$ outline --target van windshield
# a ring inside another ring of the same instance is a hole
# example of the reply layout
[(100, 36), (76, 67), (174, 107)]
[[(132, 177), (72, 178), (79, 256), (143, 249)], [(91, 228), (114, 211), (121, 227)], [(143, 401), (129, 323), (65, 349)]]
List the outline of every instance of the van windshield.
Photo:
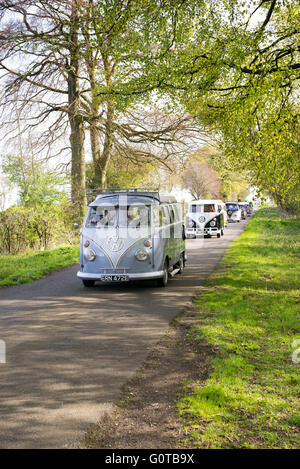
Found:
[(192, 204), (190, 207), (190, 211), (193, 213), (205, 213), (214, 212), (216, 211), (215, 206), (214, 204)]
[(116, 226), (117, 218), (117, 212), (116, 207), (94, 206), (96, 207), (91, 207), (89, 212), (86, 226), (90, 227), (103, 228), (112, 227)]
[(131, 205), (126, 207), (110, 206), (111, 207), (105, 206), (90, 207), (86, 225), (87, 227), (102, 228), (114, 227), (118, 226), (120, 227), (141, 228), (150, 226), (151, 214), (151, 207), (142, 204), (140, 205)]
[(226, 209), (228, 210), (235, 211), (239, 209), (239, 207), (237, 203), (230, 203), (226, 204)]
[(146, 227), (150, 226), (151, 215), (150, 206), (142, 205), (131, 205), (127, 207), (126, 213), (120, 214), (120, 221), (121, 225), (130, 227), (131, 228), (137, 228)]

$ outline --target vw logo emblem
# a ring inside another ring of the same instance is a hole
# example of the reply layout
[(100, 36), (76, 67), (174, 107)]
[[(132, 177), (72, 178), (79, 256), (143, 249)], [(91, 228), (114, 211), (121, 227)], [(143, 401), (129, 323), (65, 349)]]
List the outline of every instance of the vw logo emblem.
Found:
[(205, 222), (206, 218), (204, 216), (200, 216), (199, 219), (200, 222), (203, 223)]
[(116, 236), (112, 236), (107, 240), (107, 244), (110, 250), (115, 252), (119, 251), (123, 248), (124, 244), (124, 240)]

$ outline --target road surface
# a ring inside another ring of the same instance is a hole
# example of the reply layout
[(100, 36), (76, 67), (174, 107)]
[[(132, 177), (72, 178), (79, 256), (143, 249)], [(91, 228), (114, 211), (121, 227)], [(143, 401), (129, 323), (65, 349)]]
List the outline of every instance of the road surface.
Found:
[(87, 290), (76, 277), (78, 267), (74, 266), (51, 274), (46, 277), (24, 285), (0, 289), (0, 339), (6, 343), (6, 364), (0, 364), (0, 448), (64, 448), (71, 446), (82, 437), (91, 424), (95, 423), (104, 412), (108, 412), (119, 395), (122, 385), (131, 378), (147, 356), (149, 349), (157, 343), (166, 331), (171, 320), (189, 306), (192, 299), (221, 259), (228, 244), (239, 235), (246, 222), (229, 225), (221, 239), (187, 240), (188, 261), (184, 274), (171, 279), (167, 289), (155, 287), (153, 283), (100, 285)]

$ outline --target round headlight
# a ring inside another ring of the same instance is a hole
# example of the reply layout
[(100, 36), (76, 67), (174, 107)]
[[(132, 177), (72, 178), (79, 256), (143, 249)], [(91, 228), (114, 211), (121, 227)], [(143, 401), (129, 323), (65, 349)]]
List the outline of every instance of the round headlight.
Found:
[(96, 257), (96, 254), (94, 250), (92, 249), (86, 249), (84, 252), (84, 256), (86, 259), (86, 260), (90, 261), (94, 261)]
[(194, 223), (192, 219), (188, 219), (187, 222), (187, 226), (190, 228), (192, 228), (194, 224)]
[(144, 249), (138, 249), (135, 254), (136, 259), (140, 261), (144, 261), (148, 259), (149, 256), (148, 252)]
[(210, 222), (210, 226), (215, 226), (216, 224), (216, 222), (214, 220)]

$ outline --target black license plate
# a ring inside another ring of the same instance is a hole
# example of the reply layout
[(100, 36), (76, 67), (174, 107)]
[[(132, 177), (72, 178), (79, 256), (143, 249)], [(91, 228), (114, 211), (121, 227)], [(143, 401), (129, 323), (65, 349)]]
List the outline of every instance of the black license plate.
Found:
[(117, 274), (117, 275), (104, 274), (100, 276), (101, 280), (101, 281), (106, 282), (124, 282), (129, 281), (129, 276), (120, 274), (122, 275)]

